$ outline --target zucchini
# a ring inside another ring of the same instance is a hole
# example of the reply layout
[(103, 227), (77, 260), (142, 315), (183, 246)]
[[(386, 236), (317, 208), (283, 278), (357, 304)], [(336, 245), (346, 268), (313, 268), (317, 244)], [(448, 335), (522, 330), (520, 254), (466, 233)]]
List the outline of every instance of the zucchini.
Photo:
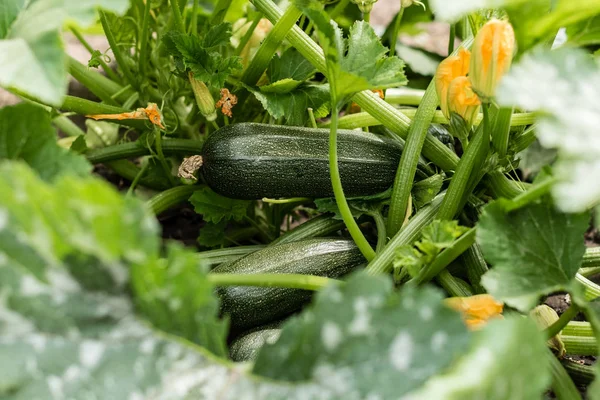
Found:
[[(352, 240), (340, 239), (309, 239), (296, 242), (273, 245), (252, 253), (234, 262), (222, 264), (211, 271), (213, 273), (257, 274), (262, 273), (292, 273), (314, 275), (336, 278), (346, 274), (366, 261)], [(216, 288), (216, 292), (221, 297), (221, 314), (228, 315), (233, 329), (246, 329), (270, 322), (288, 315), (301, 308), (303, 304), (310, 300), (312, 292), (304, 290), (275, 287), (228, 286)]]
[[(334, 196), (330, 179), (328, 151), (329, 131), (325, 129), (268, 125), (255, 123), (241, 123), (223, 127), (208, 137), (202, 151), (203, 164), (202, 174), (207, 184), (216, 192), (226, 197), (240, 199), (252, 199), (288, 197), (300, 197), (321, 198)], [(338, 130), (338, 155), (341, 180), (346, 196), (351, 197), (371, 195), (385, 190), (393, 184), (402, 149), (396, 142), (373, 134), (348, 130)]]
[(273, 343), (278, 339), (281, 333), (281, 329), (277, 328), (264, 328), (262, 327), (259, 329), (252, 330), (235, 339), (230, 346), (230, 358), (234, 361), (238, 362), (247, 361), (251, 361), (255, 359), (261, 347), (266, 343)]

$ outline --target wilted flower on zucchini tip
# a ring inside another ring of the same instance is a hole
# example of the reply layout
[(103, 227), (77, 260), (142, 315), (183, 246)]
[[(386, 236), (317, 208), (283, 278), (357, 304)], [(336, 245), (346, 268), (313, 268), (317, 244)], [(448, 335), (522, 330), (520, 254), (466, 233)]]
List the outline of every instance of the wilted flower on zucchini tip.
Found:
[(471, 84), (468, 78), (463, 75), (452, 80), (448, 89), (448, 96), (447, 103), (450, 114), (455, 113), (461, 116), (465, 120), (467, 127), (471, 127), (479, 111), (481, 102), (472, 89)]
[(501, 314), (503, 310), (503, 303), (496, 301), (490, 294), (483, 294), (466, 297), (453, 297), (444, 299), (444, 303), (449, 307), (461, 313), (464, 321), (468, 328), (472, 330), (476, 330), (481, 328), (486, 324), (488, 320), (495, 318), (504, 318)]
[(476, 36), (472, 49), (472, 53), (469, 76), (474, 90), (481, 98), (486, 99), (494, 96), (496, 89), (500, 80), (510, 67), (515, 46), (515, 38), (513, 28), (509, 22), (494, 19), (487, 22), (479, 31)]
[(435, 76), (435, 83), (436, 89), (440, 103), (440, 107), (444, 115), (448, 119), (450, 119), (450, 111), (448, 105), (448, 93), (451, 82), (458, 77), (465, 77), (469, 70), (471, 55), (468, 49), (460, 48), (458, 55), (450, 56), (441, 62), (437, 69)]

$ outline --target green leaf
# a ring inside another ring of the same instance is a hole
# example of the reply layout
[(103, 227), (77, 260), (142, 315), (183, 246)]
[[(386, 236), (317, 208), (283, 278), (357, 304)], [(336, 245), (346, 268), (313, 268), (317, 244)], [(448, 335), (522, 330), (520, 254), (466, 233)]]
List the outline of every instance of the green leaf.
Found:
[(448, 367), (453, 360), (467, 348), (470, 337), (458, 314), (444, 306), (439, 292), (430, 288), (421, 289), (407, 288), (394, 294), (391, 280), (384, 276), (369, 276), (358, 272), (349, 278), (344, 286), (332, 285), (319, 292), (310, 308), (298, 317), (286, 323), (278, 341), (273, 344), (267, 344), (260, 350), (253, 369), (255, 373), (275, 379), (297, 382), (314, 382), (328, 387), (335, 392), (334, 398), (399, 398), (424, 384), (427, 379)]
[(328, 69), (327, 76), (330, 82), (335, 82), (336, 98), (340, 100), (359, 91), (370, 89), (383, 89), (404, 85), (408, 82), (403, 72), (404, 64), (398, 57), (386, 57), (388, 49), (383, 46), (370, 24), (364, 21), (356, 21), (351, 28), (347, 40), (343, 37), (342, 32), (335, 21), (330, 20), (321, 3), (315, 0), (296, 0), (296, 6), (304, 12), (318, 28), (319, 37), (327, 59)]
[(228, 328), (227, 322), (216, 319), (219, 312), (219, 302), (213, 294), (213, 287), (206, 278), (207, 268), (201, 268), (199, 273), (197, 254), (172, 245), (168, 250), (167, 258), (155, 260), (144, 265), (134, 265), (131, 272), (131, 279), (138, 307), (144, 316), (156, 327), (167, 332), (183, 337), (206, 348), (222, 358), (227, 356), (226, 340)]
[(298, 126), (304, 126), (308, 118), (308, 108), (312, 108), (316, 118), (320, 118), (326, 116), (329, 111), (329, 89), (327, 85), (320, 85), (302, 84), (295, 89), (288, 93), (264, 92), (247, 87), (261, 103), (273, 118), (281, 118), (285, 116), (287, 125)]
[(202, 46), (206, 49), (211, 49), (219, 46), (228, 44), (232, 34), (231, 29), (231, 24), (224, 22), (217, 25), (211, 26), (202, 41)]
[(600, 44), (600, 15), (587, 19), (569, 27), (566, 32), (569, 43), (579, 46), (591, 46)]
[(285, 94), (290, 92), (297, 88), (303, 82), (288, 78), (282, 79), (266, 85), (259, 86), (260, 91), (264, 93), (270, 93)]
[(413, 244), (403, 245), (396, 250), (396, 257), (394, 261), (395, 272), (397, 276), (404, 276), (402, 270), (406, 269), (410, 276), (415, 277), (425, 267), (433, 262), (436, 256), (446, 248), (450, 246), (469, 229), (458, 225), (458, 221), (454, 220), (450, 221), (444, 220), (435, 220), (422, 230), (422, 239)]
[(312, 64), (305, 59), (299, 51), (292, 47), (289, 47), (281, 56), (275, 55), (268, 67), (266, 72), (270, 82), (274, 82), (285, 79), (292, 79), (301, 82), (310, 78), (316, 71)]
[(511, 306), (525, 312), (533, 308), (541, 296), (560, 290), (569, 290), (579, 267), (585, 250), (583, 236), (589, 224), (589, 214), (565, 214), (555, 211), (551, 205), (545, 204), (530, 205), (512, 212), (506, 212), (505, 207), (506, 201), (499, 200), (489, 205), (485, 208), (478, 225), (477, 240), (481, 247), (486, 260), (494, 267), (482, 277), (482, 283), (491, 295)]
[(217, 224), (223, 220), (232, 220), (241, 221), (246, 215), (248, 208), (251, 205), (252, 201), (230, 199), (222, 196), (214, 192), (208, 187), (203, 187), (193, 193), (189, 200), (197, 213), (202, 215), (205, 221)]
[[(206, 43), (197, 36), (172, 31), (168, 32), (163, 39), (163, 43), (175, 59), (179, 69), (183, 72), (188, 70), (194, 73), (195, 78), (215, 88), (222, 88), (227, 77), (234, 71), (242, 68), (240, 57), (234, 56), (224, 57), (218, 52), (212, 50), (215, 44), (221, 44), (225, 37), (229, 38), (231, 33), (228, 29), (224, 31), (220, 24), (209, 31), (209, 33), (206, 37)], [(205, 47), (205, 43), (211, 46), (212, 47)]]
[(204, 226), (200, 228), (200, 232), (197, 241), (201, 246), (210, 247), (215, 247), (220, 246), (224, 243), (225, 237), (225, 229), (227, 224), (225, 220), (223, 220), (217, 224), (209, 222), (204, 225)]
[(412, 193), (414, 200), (415, 205), (417, 209), (418, 209), (431, 202), (435, 196), (439, 193), (443, 185), (444, 177), (442, 174), (435, 174), (414, 184), (412, 189)]
[(73, 142), (70, 147), (70, 150), (75, 152), (79, 154), (83, 154), (84, 153), (89, 149), (86, 142), (85, 137), (85, 135), (79, 135)]
[[(514, 106), (538, 112), (536, 135), (543, 147), (557, 150), (558, 157), (553, 169), (554, 175), (559, 182), (553, 186), (552, 193), (559, 208), (566, 212), (581, 212), (600, 202), (600, 187), (594, 178), (600, 171), (600, 137), (595, 133), (600, 125), (600, 68), (588, 54), (579, 50), (568, 48), (553, 51), (536, 51), (523, 57), (504, 78), (498, 90), (498, 102), (503, 105)], [(545, 82), (554, 82), (546, 86)]]
[(50, 115), (43, 108), (27, 103), (22, 103), (17, 105), (0, 108), (0, 159), (21, 159), (31, 166), (45, 180), (51, 180), (62, 175), (75, 175), (84, 176), (88, 175), (92, 168), (85, 158), (73, 152), (58, 146), (56, 132), (52, 125)]
[(481, 399), (492, 400), (519, 399), (541, 399), (551, 382), (551, 370), (547, 358), (553, 356), (547, 351), (544, 335), (531, 320), (520, 317), (510, 317), (504, 320), (492, 320), (484, 330), (476, 333), (471, 350), (449, 369), (446, 374), (435, 377), (428, 382), (423, 389), (411, 395), (410, 400), (469, 400)]
[(66, 92), (68, 80), (67, 69), (67, 60), (60, 34), (63, 25), (67, 20), (75, 22), (84, 28), (95, 22), (96, 10), (100, 6), (107, 10), (111, 10), (121, 14), (125, 12), (130, 2), (123, 0), (41, 0), (29, 2), (21, 0), (4, 0), (0, 6), (3, 15), (0, 21), (0, 86), (16, 89), (52, 105), (59, 106)]

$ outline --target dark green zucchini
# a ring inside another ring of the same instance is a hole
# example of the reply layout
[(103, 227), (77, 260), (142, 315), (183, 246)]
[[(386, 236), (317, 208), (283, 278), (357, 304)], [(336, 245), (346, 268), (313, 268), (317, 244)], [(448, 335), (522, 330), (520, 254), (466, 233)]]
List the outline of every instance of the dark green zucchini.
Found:
[[(202, 151), (203, 162), (202, 173), (207, 184), (216, 192), (229, 198), (250, 199), (289, 197), (300, 197), (321, 198), (334, 196), (330, 179), (328, 153), (329, 131), (325, 129), (266, 125), (254, 123), (242, 123), (230, 125), (220, 129), (207, 138)], [(369, 195), (384, 191), (393, 184), (401, 152), (399, 144), (391, 140), (367, 133), (348, 130), (338, 130), (338, 154), (340, 174), (345, 194), (349, 197)]]
[(278, 339), (282, 330), (278, 328), (262, 328), (253, 330), (252, 330), (242, 335), (233, 341), (230, 346), (230, 356), (232, 360), (237, 362), (250, 361), (255, 359), (261, 347), (266, 343), (272, 343)]
[[(346, 274), (366, 261), (352, 240), (340, 239), (309, 239), (301, 241), (270, 246), (250, 254), (232, 263), (225, 263), (213, 269), (212, 273), (256, 274), (265, 273), (290, 273), (314, 275), (336, 278)], [(306, 290), (270, 287), (230, 286), (216, 288), (221, 300), (222, 314), (229, 315), (232, 328), (241, 329), (253, 327), (279, 319), (296, 311), (311, 298), (312, 292)]]

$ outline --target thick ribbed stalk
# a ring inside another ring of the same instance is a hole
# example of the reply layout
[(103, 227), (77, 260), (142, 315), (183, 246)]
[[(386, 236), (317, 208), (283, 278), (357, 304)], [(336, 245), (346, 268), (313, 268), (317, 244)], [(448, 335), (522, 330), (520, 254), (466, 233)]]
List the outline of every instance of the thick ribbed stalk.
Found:
[(510, 130), (512, 114), (513, 110), (511, 106), (507, 108), (501, 108), (496, 111), (495, 115), (494, 128), (491, 134), (493, 147), (498, 153), (501, 158), (505, 157), (507, 153)]
[(475, 243), (461, 256), (466, 269), (468, 278), (476, 294), (486, 293), (485, 289), (481, 284), (481, 277), (488, 271), (488, 267), (482, 253), (481, 249), (477, 243)]
[(241, 79), (244, 84), (251, 86), (255, 85), (267, 68), (277, 49), (290, 30), (295, 24), (298, 19), (302, 14), (291, 2), (284, 14), (274, 25), (272, 30), (264, 40), (244, 72)]
[(574, 384), (571, 378), (561, 363), (548, 348), (547, 353), (550, 362), (552, 373), (552, 389), (558, 400), (581, 400), (581, 396), (578, 390)]
[[(99, 149), (93, 149), (86, 152), (85, 155), (90, 162), (94, 164), (103, 163), (114, 160), (132, 158), (151, 154), (149, 149), (135, 142), (130, 142)], [(200, 154), (202, 149), (202, 142), (186, 139), (167, 139), (162, 142), (163, 153), (168, 155), (173, 154), (185, 155)]]
[(193, 193), (201, 188), (200, 186), (192, 185), (183, 185), (170, 188), (154, 196), (146, 202), (147, 207), (152, 210), (155, 215), (159, 215), (163, 212), (188, 200)]
[(395, 235), (400, 229), (406, 216), (408, 203), (418, 162), (428, 129), (438, 104), (437, 94), (435, 88), (435, 82), (432, 80), (428, 87), (421, 103), (419, 106), (409, 130), (404, 148), (396, 174), (393, 186), (393, 191), (391, 196), (387, 224), (387, 229), (388, 235)]

